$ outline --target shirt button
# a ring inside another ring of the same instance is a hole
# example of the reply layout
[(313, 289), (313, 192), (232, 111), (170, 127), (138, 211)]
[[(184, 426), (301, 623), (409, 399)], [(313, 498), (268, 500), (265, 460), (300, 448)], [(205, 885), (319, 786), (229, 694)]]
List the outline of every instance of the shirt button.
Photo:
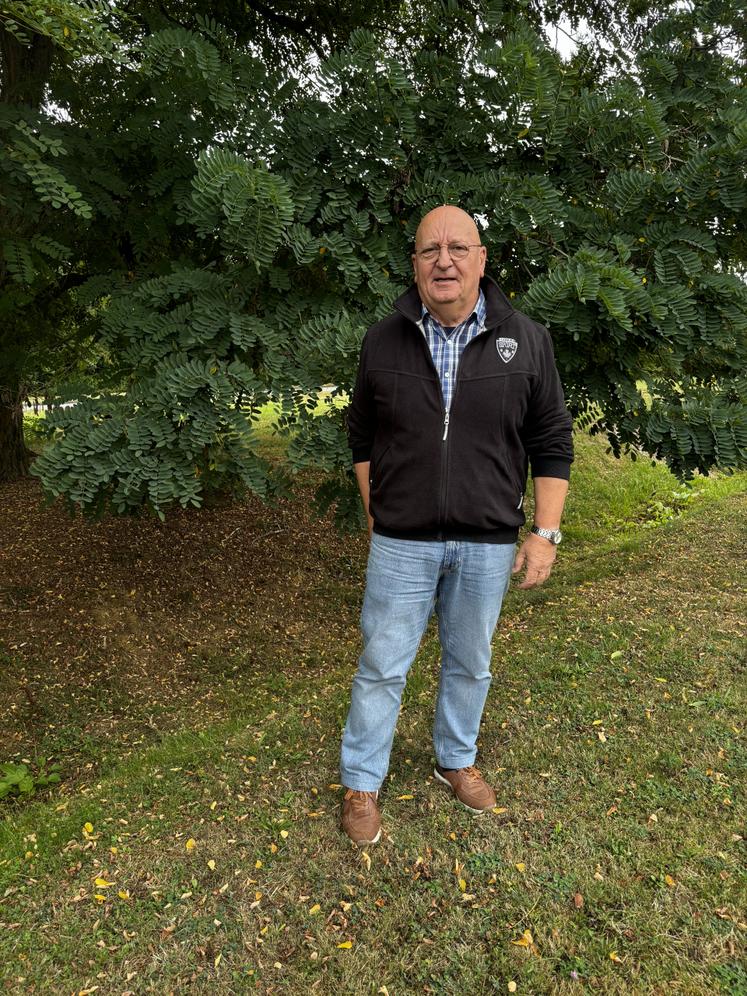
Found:
[(449, 373), (447, 371), (445, 374), (446, 379), (447, 378), (449, 377)]

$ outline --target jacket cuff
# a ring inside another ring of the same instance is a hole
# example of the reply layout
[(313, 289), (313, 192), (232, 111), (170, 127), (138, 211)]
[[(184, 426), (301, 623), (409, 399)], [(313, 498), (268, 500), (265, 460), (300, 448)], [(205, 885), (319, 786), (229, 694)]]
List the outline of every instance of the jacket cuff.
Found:
[(570, 480), (570, 472), (571, 460), (559, 457), (538, 457), (531, 460), (532, 478), (547, 477)]
[(357, 446), (352, 448), (352, 462), (355, 464), (370, 461), (372, 450), (372, 445), (365, 446)]

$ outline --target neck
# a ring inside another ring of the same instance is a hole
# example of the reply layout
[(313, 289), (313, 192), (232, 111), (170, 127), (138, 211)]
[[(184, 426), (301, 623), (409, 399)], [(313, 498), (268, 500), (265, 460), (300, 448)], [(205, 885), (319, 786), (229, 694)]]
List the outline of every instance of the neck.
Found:
[(436, 308), (432, 307), (428, 308), (429, 313), (444, 327), (454, 327), (460, 324), (471, 315), (476, 308), (479, 297), (479, 293), (470, 307), (465, 309), (464, 306), (457, 303), (445, 303), (440, 305)]

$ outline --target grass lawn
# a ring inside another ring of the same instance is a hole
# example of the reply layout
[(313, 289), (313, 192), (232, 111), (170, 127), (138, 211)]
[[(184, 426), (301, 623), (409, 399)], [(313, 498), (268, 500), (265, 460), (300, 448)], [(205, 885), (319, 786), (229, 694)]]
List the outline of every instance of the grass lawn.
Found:
[(378, 846), (359, 853), (338, 830), (337, 753), (358, 646), (357, 621), (365, 568), (365, 537), (342, 538), (308, 512), (309, 487), (301, 480), (297, 498), (268, 511), (252, 501), (157, 521), (82, 523), (41, 505), (34, 481), (4, 489), (0, 533), (11, 538), (0, 558), (0, 662), (6, 694), (0, 721), (0, 762), (55, 758), (62, 766), (62, 783), (27, 802), (0, 801), (0, 979), (8, 992), (464, 994), (480, 993), (747, 994), (747, 905), (745, 799), (747, 474), (700, 481), (684, 489), (660, 466), (610, 458), (601, 442), (580, 436), (562, 548), (552, 580), (538, 591), (510, 591), (495, 640), (494, 679), (483, 723), (479, 766), (497, 787), (497, 811), (476, 818), (458, 807), (432, 776), (430, 728), (439, 657), (435, 629), (430, 628), (408, 682), (382, 805), (386, 832)]

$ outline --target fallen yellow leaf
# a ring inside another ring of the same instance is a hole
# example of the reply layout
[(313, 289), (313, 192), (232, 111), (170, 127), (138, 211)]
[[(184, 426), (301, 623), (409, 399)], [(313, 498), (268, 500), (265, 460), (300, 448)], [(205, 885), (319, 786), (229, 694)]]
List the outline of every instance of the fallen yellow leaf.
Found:
[(94, 894), (93, 898), (99, 902), (100, 903), (105, 901), (106, 897), (105, 895), (99, 894)]
[(408, 801), (413, 800), (414, 796), (411, 794), (405, 794), (397, 797), (397, 800), (402, 801)]
[(525, 930), (521, 938), (517, 940), (512, 940), (511, 943), (517, 946), (528, 947), (532, 946), (534, 943), (532, 934), (530, 930)]
[(86, 822), (84, 825), (83, 829), (88, 833), (92, 833), (94, 828), (92, 824), (90, 822)]
[(309, 914), (312, 915), (318, 914), (321, 910), (321, 908), (319, 904), (314, 904), (309, 910)]
[(256, 860), (255, 864), (255, 868), (258, 869), (263, 867), (263, 864), (261, 860)]
[(97, 887), (102, 889), (111, 887), (114, 883), (107, 880), (103, 878), (96, 878), (94, 883)]
[(338, 944), (337, 947), (341, 949), (348, 949), (352, 948), (352, 940), (348, 940)]
[(129, 900), (130, 896), (129, 891), (125, 890), (119, 890), (118, 893), (118, 897), (123, 900)]
[(458, 879), (458, 884), (460, 891), (465, 892), (466, 890), (466, 881), (463, 877)]
[(526, 866), (524, 862), (519, 862), (515, 864), (516, 869), (521, 873), (524, 873), (526, 869)]
[(194, 849), (196, 845), (196, 842), (194, 838), (189, 838), (185, 844), (185, 850), (190, 851)]
[(270, 845), (270, 849), (271, 853), (276, 853), (278, 849), (277, 845), (273, 842)]
[(609, 956), (610, 960), (616, 963), (621, 963), (622, 959), (618, 955), (616, 951), (610, 951)]
[(287, 839), (289, 835), (289, 831), (285, 830), (280, 830), (280, 835), (283, 839)]
[(493, 807), (492, 812), (497, 815), (500, 815), (508, 811), (506, 807), (499, 807), (495, 806), (497, 807)]
[(509, 993), (515, 993), (517, 990), (517, 983), (512, 980), (507, 983), (507, 989)]
[(370, 870), (371, 866), (371, 858), (367, 851), (363, 851), (361, 854), (361, 860), (366, 866), (367, 870)]
[(212, 871), (214, 871), (216, 867), (216, 861), (212, 859), (208, 859), (207, 864), (208, 868)]
[(676, 883), (673, 877), (669, 875), (665, 875), (665, 882), (669, 887), (673, 887), (677, 884)]

